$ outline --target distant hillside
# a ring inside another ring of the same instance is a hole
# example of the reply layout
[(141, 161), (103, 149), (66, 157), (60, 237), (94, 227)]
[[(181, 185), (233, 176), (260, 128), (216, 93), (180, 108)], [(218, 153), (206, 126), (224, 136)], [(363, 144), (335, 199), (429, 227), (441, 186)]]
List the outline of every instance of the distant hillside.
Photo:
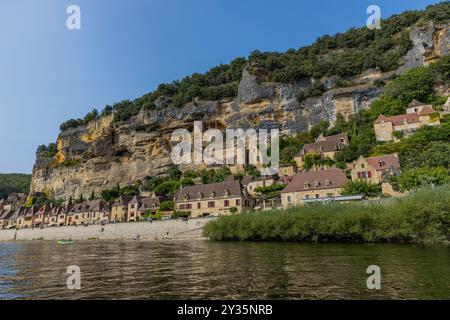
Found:
[(0, 199), (6, 198), (9, 193), (15, 192), (19, 192), (28, 193), (31, 181), (31, 175), (27, 174), (0, 174)]

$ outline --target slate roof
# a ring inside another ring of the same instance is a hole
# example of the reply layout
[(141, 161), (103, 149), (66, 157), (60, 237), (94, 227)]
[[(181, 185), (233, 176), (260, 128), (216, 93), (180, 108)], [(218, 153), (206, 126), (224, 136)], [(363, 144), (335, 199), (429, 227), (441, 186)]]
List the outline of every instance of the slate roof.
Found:
[(348, 141), (348, 137), (346, 133), (340, 134), (327, 137), (319, 138), (316, 142), (305, 145), (301, 150), (297, 156), (303, 156), (310, 152), (323, 153), (337, 151), (341, 150), (345, 146), (346, 146)]
[(238, 181), (224, 181), (226, 182), (217, 183), (202, 185), (197, 185), (185, 187), (181, 190), (176, 193), (175, 197), (177, 201), (183, 201), (186, 194), (191, 201), (197, 199), (199, 194), (203, 194), (203, 198), (206, 199), (210, 198), (211, 193), (214, 192), (215, 194), (214, 198), (221, 198), (225, 196), (225, 192), (228, 191), (229, 193), (228, 197), (242, 196), (242, 184)]
[(288, 185), (281, 193), (285, 193), (307, 191), (324, 189), (337, 188), (341, 188), (348, 180), (342, 170), (335, 168), (331, 168), (331, 169), (315, 171), (305, 172), (299, 174), (293, 177), (292, 181)]

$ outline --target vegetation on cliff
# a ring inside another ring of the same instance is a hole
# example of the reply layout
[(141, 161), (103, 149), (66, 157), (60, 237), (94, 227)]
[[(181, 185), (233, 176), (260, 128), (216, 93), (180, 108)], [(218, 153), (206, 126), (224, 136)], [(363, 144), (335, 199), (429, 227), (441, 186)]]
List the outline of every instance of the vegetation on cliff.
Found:
[(316, 205), (292, 208), (284, 211), (273, 211), (261, 213), (250, 213), (223, 217), (206, 225), (204, 229), (204, 235), (213, 240), (238, 241), (331, 242), (403, 242), (426, 243), (448, 243), (450, 239), (450, 186), (446, 185), (438, 188), (431, 188), (419, 190), (404, 198), (389, 200), (388, 204), (342, 204)]
[[(400, 66), (402, 58), (410, 48), (409, 30), (413, 25), (422, 24), (432, 20), (436, 23), (444, 23), (450, 19), (450, 5), (447, 1), (427, 7), (424, 11), (408, 11), (382, 21), (382, 30), (370, 30), (366, 27), (360, 28), (353, 28), (344, 33), (339, 33), (333, 36), (328, 35), (321, 37), (313, 44), (299, 49), (291, 49), (283, 53), (254, 51), (248, 59), (241, 57), (234, 60), (229, 64), (223, 64), (213, 68), (204, 74), (197, 73), (171, 83), (162, 84), (154, 91), (132, 101), (125, 100), (104, 108), (100, 115), (114, 114), (114, 121), (125, 121), (138, 113), (141, 108), (150, 109), (169, 106), (178, 107), (197, 99), (204, 100), (217, 100), (236, 97), (238, 85), (241, 79), (243, 70), (247, 65), (250, 72), (258, 76), (261, 81), (266, 81), (290, 83), (305, 79), (320, 79), (331, 76), (338, 77), (336, 81), (337, 86), (346, 84), (350, 78), (360, 74), (364, 71), (375, 68), (384, 71), (393, 70)], [(98, 117), (98, 113), (95, 109), (82, 119), (70, 119), (61, 125), (62, 131), (80, 126)], [(299, 95), (299, 100), (303, 100), (311, 96), (319, 95), (325, 90), (320, 81), (316, 81), (309, 91), (303, 92)]]
[(21, 193), (28, 193), (29, 191), (31, 180), (31, 175), (25, 174), (0, 174), (0, 199), (4, 199), (7, 198), (8, 194), (16, 192)]

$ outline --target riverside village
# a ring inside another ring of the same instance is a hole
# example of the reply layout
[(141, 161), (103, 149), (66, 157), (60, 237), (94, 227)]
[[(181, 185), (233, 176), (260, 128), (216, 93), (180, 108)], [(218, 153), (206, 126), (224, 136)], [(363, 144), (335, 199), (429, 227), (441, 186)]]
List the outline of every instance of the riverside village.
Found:
[[(291, 207), (340, 202), (349, 203), (404, 196), (409, 191), (400, 189), (394, 181), (403, 173), (398, 153), (386, 154), (378, 156), (362, 157), (343, 166), (336, 163), (336, 157), (349, 146), (349, 137), (347, 132), (340, 132), (333, 135), (325, 136), (321, 134), (311, 143), (305, 144), (294, 158), (280, 165), (277, 172), (270, 175), (263, 174), (263, 164), (251, 166), (247, 165), (219, 166), (201, 171), (190, 170), (182, 172), (176, 167), (172, 168), (167, 177), (149, 177), (147, 181), (106, 190), (100, 194), (82, 195), (75, 199), (54, 199), (50, 191), (33, 192), (29, 194), (21, 193), (11, 193), (7, 198), (0, 201), (0, 229), (30, 229), (57, 228), (63, 226), (81, 226), (132, 223), (150, 223), (156, 221), (199, 219), (241, 214), (247, 212), (258, 212), (287, 209)], [(448, 113), (448, 100), (444, 110), (438, 111), (431, 106), (415, 100), (409, 104), (405, 114), (393, 116), (380, 115), (373, 125), (377, 141), (395, 144), (426, 126), (441, 126), (441, 121)], [(215, 182), (205, 178), (206, 174), (215, 175)], [(153, 188), (143, 188), (149, 184), (153, 184)]]

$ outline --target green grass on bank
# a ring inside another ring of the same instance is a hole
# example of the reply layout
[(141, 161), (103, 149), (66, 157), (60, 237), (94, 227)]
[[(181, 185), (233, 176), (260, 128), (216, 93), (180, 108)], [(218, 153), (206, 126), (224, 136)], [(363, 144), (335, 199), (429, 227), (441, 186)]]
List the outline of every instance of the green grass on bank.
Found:
[(402, 242), (425, 243), (450, 243), (450, 185), (416, 191), (404, 198), (394, 199), (386, 205), (357, 203), (349, 204), (336, 204), (299, 207), (283, 211), (273, 211), (262, 213), (252, 213), (223, 217), (206, 225), (204, 231), (204, 235), (212, 240), (233, 241), (269, 241), (302, 242)]

